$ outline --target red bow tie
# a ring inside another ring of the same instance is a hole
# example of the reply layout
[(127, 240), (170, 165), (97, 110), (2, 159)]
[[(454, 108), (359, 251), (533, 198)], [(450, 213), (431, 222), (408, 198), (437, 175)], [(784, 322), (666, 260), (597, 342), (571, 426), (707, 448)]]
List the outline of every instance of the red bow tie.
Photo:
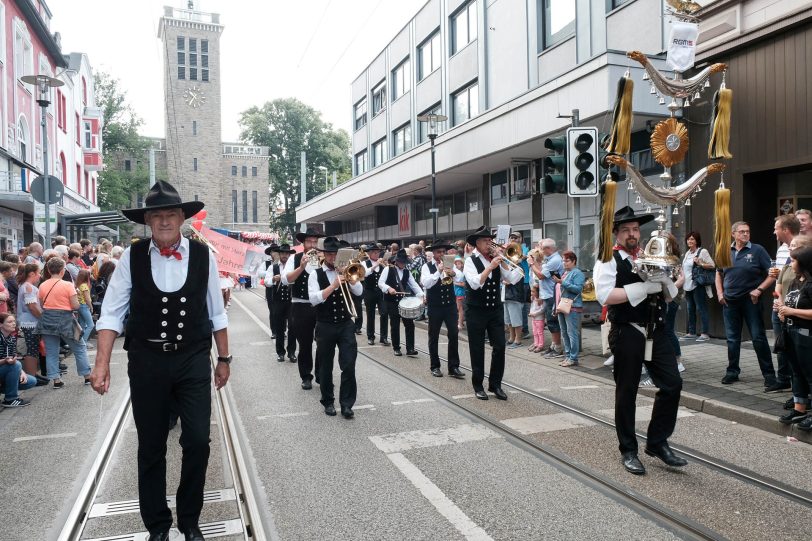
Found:
[(617, 251), (624, 250), (622, 251), (627, 251), (627, 253), (629, 253), (633, 260), (635, 260), (639, 257), (640, 247), (638, 246), (633, 250), (632, 251), (628, 251), (625, 247), (618, 245), (613, 246), (613, 250)]
[(182, 258), (181, 254), (175, 249), (171, 247), (167, 248), (160, 248), (160, 255), (166, 257), (175, 257), (175, 259), (180, 261)]

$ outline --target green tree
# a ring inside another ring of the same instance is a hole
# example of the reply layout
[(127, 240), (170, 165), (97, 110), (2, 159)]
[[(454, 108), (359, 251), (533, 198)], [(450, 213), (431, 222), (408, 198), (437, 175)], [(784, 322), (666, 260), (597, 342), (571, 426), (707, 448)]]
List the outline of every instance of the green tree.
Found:
[[(254, 107), (242, 112), (240, 117), (241, 139), (251, 144), (269, 147), (270, 199), (271, 229), (277, 231), (282, 239), (292, 239), (296, 228), (295, 209), (300, 202), (300, 174), (301, 152), (306, 152), (307, 200), (312, 198), (328, 189), (324, 168), (328, 171), (328, 176), (335, 170), (339, 183), (351, 178), (350, 139), (346, 131), (333, 129), (332, 125), (323, 121), (318, 111), (294, 98), (272, 100), (259, 107)], [(281, 201), (284, 211), (277, 213), (276, 201)]]
[(103, 116), (102, 138), (103, 144), (103, 162), (107, 167), (99, 174), (98, 197), (99, 205), (102, 210), (115, 210), (131, 206), (133, 195), (146, 193), (148, 189), (148, 173), (144, 167), (137, 167), (130, 171), (124, 171), (114, 165), (123, 157), (142, 157), (149, 146), (149, 141), (137, 134), (142, 122), (126, 99), (126, 91), (121, 89), (119, 80), (106, 73), (99, 71), (94, 74), (94, 81), (97, 105), (101, 108)]

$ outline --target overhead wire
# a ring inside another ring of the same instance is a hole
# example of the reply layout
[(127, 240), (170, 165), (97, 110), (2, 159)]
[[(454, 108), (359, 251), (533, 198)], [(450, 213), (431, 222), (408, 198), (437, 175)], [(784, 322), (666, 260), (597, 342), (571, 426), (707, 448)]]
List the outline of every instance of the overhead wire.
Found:
[(314, 38), (318, 32), (333, 0), (328, 0), (328, 1), (317, 23), (296, 66), (297, 70), (300, 67), (307, 53)]

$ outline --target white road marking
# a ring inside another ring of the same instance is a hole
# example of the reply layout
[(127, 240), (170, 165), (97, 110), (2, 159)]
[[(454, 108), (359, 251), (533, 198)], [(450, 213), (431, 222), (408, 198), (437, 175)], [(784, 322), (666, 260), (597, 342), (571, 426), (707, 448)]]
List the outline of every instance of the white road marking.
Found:
[(389, 434), (369, 437), (372, 442), (381, 450), (386, 453), (394, 453), (414, 449), (439, 446), (498, 438), (502, 437), (483, 425), (464, 424), (459, 426), (449, 428), (429, 429)]
[(574, 414), (565, 412), (565, 413), (543, 415), (508, 419), (501, 421), (506, 426), (524, 435), (556, 431), (595, 425), (595, 423), (587, 419), (578, 416)]
[(364, 409), (375, 410), (376, 408), (374, 404), (367, 404), (365, 405), (353, 406), (353, 408), (351, 409), (357, 410)]
[(455, 400), (460, 399), (462, 399), (475, 398), (476, 394), (464, 394), (460, 395), (453, 395), (451, 398)]
[(12, 441), (15, 443), (20, 442), (39, 440), (53, 439), (64, 438), (68, 438), (77, 436), (77, 433), (58, 433), (56, 434), (51, 434), (32, 436), (14, 438)]
[(437, 510), (445, 518), (468, 540), (477, 541), (493, 540), (484, 530), (475, 523), (428, 478), (412, 463), (400, 453), (386, 454), (390, 460)]
[(590, 389), (595, 389), (600, 387), (597, 385), (577, 385), (575, 386), (561, 386), (560, 388), (563, 390), (569, 390)]
[[(649, 405), (647, 406), (640, 406), (635, 408), (635, 418), (636, 422), (643, 421), (650, 421), (652, 412), (653, 406)], [(615, 414), (614, 409), (604, 409), (594, 412), (600, 415), (613, 419)], [(683, 407), (679, 407), (677, 414), (677, 418), (690, 417), (695, 415)]]
[(552, 390), (548, 388), (538, 388), (536, 389), (532, 389), (536, 392), (542, 393), (543, 392), (549, 392)]
[(276, 342), (268, 341), (259, 341), (257, 342), (249, 342), (250, 347), (251, 346), (268, 346), (276, 344), (274, 343)]
[(269, 326), (263, 322), (254, 314), (240, 301), (236, 297), (232, 297), (232, 301), (239, 305), (246, 314), (269, 336), (273, 334)]
[(400, 401), (396, 401), (392, 402), (392, 405), (396, 405), (394, 406), (400, 405), (416, 403), (423, 403), (434, 402), (434, 399), (430, 398), (419, 398), (421, 399), (416, 399)]
[(285, 418), (306, 416), (310, 415), (310, 412), (303, 411), (305, 412), (296, 412), (277, 414), (257, 416), (257, 420), (263, 420), (271, 418)]

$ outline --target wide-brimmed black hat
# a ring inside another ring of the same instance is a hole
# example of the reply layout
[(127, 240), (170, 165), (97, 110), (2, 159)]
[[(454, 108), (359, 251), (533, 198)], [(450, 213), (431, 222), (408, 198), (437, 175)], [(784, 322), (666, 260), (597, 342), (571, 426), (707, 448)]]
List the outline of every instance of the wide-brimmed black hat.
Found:
[(439, 240), (435, 240), (431, 245), (426, 247), (425, 250), (427, 252), (432, 252), (437, 249), (448, 250), (456, 247), (446, 242)]
[(272, 244), (265, 249), (265, 254), (267, 255), (271, 255), (273, 251), (274, 252), (278, 252), (280, 247), (276, 244)]
[(623, 223), (636, 222), (640, 225), (643, 225), (655, 219), (653, 214), (635, 215), (634, 211), (630, 206), (625, 206), (615, 212), (614, 216), (613, 225), (615, 228)]
[(272, 252), (276, 252), (282, 254), (294, 254), (295, 250), (291, 249), (289, 243), (284, 243), (280, 245), (273, 244), (264, 251), (268, 256)]
[(322, 238), (326, 236), (318, 232), (311, 228), (307, 228), (305, 232), (296, 233), (295, 237), (298, 242), (303, 243), (307, 237), (317, 238)]
[(330, 236), (324, 238), (322, 247), (317, 247), (317, 250), (324, 252), (336, 252), (343, 247), (340, 240), (335, 237)]
[(185, 219), (190, 218), (204, 208), (204, 202), (198, 201), (182, 202), (181, 198), (176, 189), (169, 183), (159, 179), (150, 189), (144, 200), (144, 206), (139, 208), (122, 209), (121, 212), (126, 218), (133, 222), (141, 224), (145, 224), (145, 212), (155, 210), (162, 210), (175, 208), (179, 208), (183, 211)]
[(362, 247), (365, 251), (369, 252), (374, 250), (379, 251), (383, 248), (377, 243), (372, 242), (374, 243), (368, 243)]
[(467, 236), (466, 241), (469, 245), (475, 246), (477, 239), (483, 238), (487, 238), (491, 239), (495, 238), (495, 234), (491, 234), (489, 227), (483, 225), (473, 233)]
[(339, 244), (340, 248), (351, 248), (352, 246), (350, 243), (342, 239), (339, 239)]
[(399, 249), (396, 254), (390, 257), (390, 262), (394, 263), (397, 262), (401, 262), (407, 264), (411, 261), (407, 254), (405, 249)]

